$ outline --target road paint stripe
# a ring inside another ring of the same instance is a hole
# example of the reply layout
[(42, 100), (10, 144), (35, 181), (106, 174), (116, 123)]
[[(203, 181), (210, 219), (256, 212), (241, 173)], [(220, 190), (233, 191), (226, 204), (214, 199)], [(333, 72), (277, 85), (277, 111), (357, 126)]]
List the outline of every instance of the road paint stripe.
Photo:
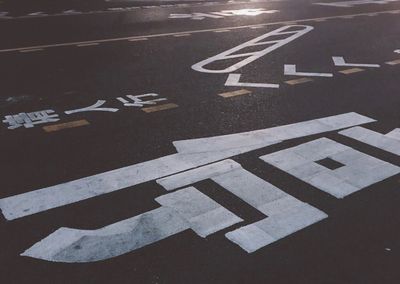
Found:
[(390, 61), (385, 63), (385, 64), (390, 65), (395, 65), (400, 64), (400, 59), (395, 59), (397, 60)]
[(146, 41), (149, 39), (145, 37), (143, 38), (135, 38), (129, 39), (127, 40), (131, 42), (140, 41)]
[[(199, 72), (210, 73), (231, 73), (237, 70), (279, 48), (291, 42), (313, 30), (313, 27), (309, 26), (298, 25), (296, 26), (284, 26), (250, 40), (230, 49), (192, 65), (192, 69)], [(239, 61), (224, 69), (207, 69), (206, 66), (216, 62), (220, 62), (226, 60), (230, 62), (234, 58), (238, 58)], [(239, 53), (242, 49), (246, 49), (253, 46), (258, 46), (260, 47), (259, 51)], [(272, 45), (268, 38), (282, 35), (288, 35), (287, 37), (278, 40), (274, 39)], [(294, 27), (297, 30), (293, 30)]]
[(296, 76), (300, 76), (319, 77), (333, 77), (333, 74), (329, 73), (318, 73), (302, 72), (298, 72), (296, 69), (296, 65), (292, 64), (285, 64), (284, 67), (284, 75)]
[[(396, 166), (375, 158), (334, 141), (327, 138), (322, 138), (316, 140), (260, 157), (264, 161), (276, 167), (325, 192), (338, 198), (343, 198), (357, 191), (395, 175), (400, 173), (400, 168)], [(317, 161), (329, 158), (344, 165), (336, 169), (332, 170), (317, 163)]]
[(242, 74), (238, 74), (233, 73), (229, 74), (227, 79), (225, 83), (225, 86), (247, 87), (264, 88), (279, 88), (279, 84), (263, 83), (253, 83), (243, 82), (239, 82), (241, 75)]
[(354, 113), (343, 114), (276, 127), (242, 133), (204, 138), (177, 141), (172, 142), (178, 153), (117, 169), (59, 184), (36, 190), (0, 199), (0, 208), (6, 220), (11, 220), (34, 214), (109, 193), (191, 169), (251, 151), (279, 143), (283, 140), (292, 139), (341, 129), (372, 122), (376, 120)]
[(213, 200), (202, 193), (193, 187), (189, 187), (184, 189), (158, 197), (155, 200), (164, 207), (170, 208), (177, 212), (179, 216), (188, 222), (190, 228), (198, 235), (204, 238), (209, 235), (242, 221), (243, 220), (232, 213)]
[(221, 33), (230, 32), (230, 30), (225, 29), (223, 30), (215, 30), (214, 33)]
[(73, 121), (64, 123), (46, 126), (42, 127), (46, 132), (52, 132), (61, 130), (65, 129), (78, 127), (87, 125), (91, 124), (86, 120), (76, 120), (78, 121)]
[(20, 49), (19, 52), (23, 53), (34, 52), (38, 51), (42, 51), (45, 49), (41, 48), (28, 48), (26, 49)]
[[(255, 175), (243, 169), (241, 165), (232, 160), (225, 160), (223, 161), (181, 173), (158, 180), (156, 181), (169, 191), (184, 186), (207, 179), (211, 179), (223, 188), (233, 194), (259, 211), (268, 216), (263, 220), (226, 234), (227, 238), (240, 246), (248, 252), (252, 252), (310, 225), (327, 217), (325, 213), (293, 197), (276, 187)], [(248, 226), (255, 227), (263, 233), (255, 236), (248, 230)], [(310, 212), (307, 216), (301, 213), (305, 211)]]
[(142, 112), (143, 111), (147, 113), (150, 113), (164, 110), (173, 109), (179, 107), (177, 104), (172, 103), (168, 103), (168, 104), (159, 105), (151, 107), (142, 108)]
[(174, 37), (184, 37), (191, 36), (191, 34), (189, 33), (185, 34), (182, 34), (174, 35)]
[(353, 63), (349, 63), (345, 62), (344, 58), (339, 56), (332, 56), (332, 60), (333, 60), (335, 66), (340, 66), (357, 67), (375, 68), (379, 68), (381, 66), (378, 64), (365, 64)]
[[(179, 32), (165, 33), (144, 35), (140, 36), (133, 36), (116, 38), (100, 39), (95, 40), (91, 41), (71, 42), (61, 43), (42, 45), (23, 47), (11, 48), (5, 49), (1, 49), (0, 52), (8, 52), (17, 51), (27, 49), (57, 47), (73, 46), (78, 44), (94, 42), (102, 43), (105, 42), (112, 42), (123, 41), (136, 38), (143, 38), (145, 37), (150, 38), (154, 38), (170, 36), (178, 34), (184, 34), (189, 33), (193, 34), (211, 32), (222, 29), (220, 28), (213, 29), (209, 29), (195, 30)], [(261, 24), (248, 25), (238, 26), (225, 27), (225, 29), (234, 30), (246, 29), (257, 26), (261, 26), (265, 27), (285, 24), (294, 23), (294, 22), (298, 23), (318, 20), (321, 19), (336, 19), (342, 16), (329, 16), (331, 17), (308, 18), (296, 20), (291, 22), (289, 21), (280, 21)], [(387, 10), (383, 11), (376, 12), (378, 15), (383, 14), (395, 12), (399, 14), (400, 10)], [(359, 16), (368, 15), (369, 13), (350, 14), (349, 16)]]
[(95, 42), (91, 43), (84, 43), (75, 45), (78, 47), (82, 47), (93, 46), (99, 45), (99, 43)]
[(328, 20), (327, 18), (320, 18), (313, 21), (317, 22), (324, 22)]
[(250, 27), (250, 29), (256, 29), (265, 28), (262, 26), (252, 26), (254, 27)]
[(301, 84), (314, 81), (313, 79), (309, 78), (298, 78), (300, 79), (296, 79), (285, 81), (286, 84), (293, 85)]
[(193, 187), (189, 187), (178, 191), (161, 196), (155, 199), (162, 207), (107, 226), (96, 230), (84, 230), (65, 228), (59, 229), (27, 250), (21, 255), (56, 262), (76, 263), (100, 261), (124, 254), (159, 241), (191, 228), (200, 237), (204, 237), (231, 226), (243, 220), (216, 202)]
[(339, 134), (346, 136), (375, 147), (394, 154), (400, 155), (400, 141), (392, 137), (389, 137), (393, 134), (386, 135), (361, 127), (354, 127), (343, 131), (339, 132)]
[(339, 71), (339, 73), (341, 73), (347, 75), (351, 74), (365, 71), (365, 69), (357, 68), (349, 68), (351, 69), (347, 69)]
[(240, 89), (242, 90), (236, 90), (236, 91), (221, 93), (217, 95), (225, 98), (227, 98), (237, 96), (245, 95), (250, 94), (251, 94), (251, 91), (249, 91), (245, 89)]

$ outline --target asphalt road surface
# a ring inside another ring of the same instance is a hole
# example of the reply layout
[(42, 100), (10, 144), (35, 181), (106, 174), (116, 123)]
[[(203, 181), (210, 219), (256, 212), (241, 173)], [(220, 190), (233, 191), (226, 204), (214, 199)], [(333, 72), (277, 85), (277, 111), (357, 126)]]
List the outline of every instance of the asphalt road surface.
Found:
[(218, 283), (375, 284), (400, 282), (400, 184), (400, 87), (400, 1), (282, 0), (237, 1), (224, 2), (190, 1), (92, 1), (81, 7), (74, 1), (63, 1), (56, 7), (45, 1), (37, 5), (18, 6), (3, 2), (0, 13), (0, 89), (1, 135), (0, 224), (0, 283)]

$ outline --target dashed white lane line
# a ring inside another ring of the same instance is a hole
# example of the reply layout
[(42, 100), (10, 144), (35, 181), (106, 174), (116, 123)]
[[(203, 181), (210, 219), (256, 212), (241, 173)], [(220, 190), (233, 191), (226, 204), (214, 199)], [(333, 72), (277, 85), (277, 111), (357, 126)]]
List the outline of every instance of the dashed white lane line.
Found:
[[(215, 28), (213, 29), (206, 29), (189, 31), (154, 34), (138, 36), (125, 37), (115, 38), (101, 39), (89, 41), (71, 42), (42, 45), (40, 45), (23, 47), (3, 49), (0, 49), (0, 53), (3, 52), (8, 52), (24, 50), (44, 48), (58, 47), (75, 46), (79, 44), (83, 44), (97, 42), (97, 43), (112, 42), (122, 41), (135, 39), (146, 38), (154, 38), (170, 36), (189, 33), (193, 34), (211, 32), (221, 30), (221, 28)], [(303, 22), (314, 21), (322, 19), (328, 20), (329, 19), (337, 19), (343, 17), (343, 15), (339, 16), (322, 17), (314, 18), (309, 18), (290, 21), (280, 21), (261, 24), (226, 27), (225, 30), (237, 30), (250, 28), (258, 26), (263, 27), (272, 26), (274, 25), (299, 23)], [(377, 14), (377, 15), (390, 13), (395, 14), (400, 13), (400, 10), (387, 10), (385, 11), (373, 12)], [(371, 12), (367, 13), (362, 13), (347, 15), (348, 16), (363, 16), (371, 14)]]

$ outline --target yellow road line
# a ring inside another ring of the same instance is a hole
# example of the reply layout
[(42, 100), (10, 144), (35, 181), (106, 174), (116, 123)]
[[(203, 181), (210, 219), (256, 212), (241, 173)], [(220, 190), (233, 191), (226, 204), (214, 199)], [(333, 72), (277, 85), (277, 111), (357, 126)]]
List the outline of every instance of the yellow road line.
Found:
[(91, 124), (86, 120), (76, 120), (78, 121), (73, 121), (64, 123), (46, 126), (42, 127), (46, 132), (52, 132), (61, 130), (65, 129), (78, 127), (87, 125)]
[(347, 75), (351, 74), (365, 71), (365, 69), (357, 68), (349, 68), (351, 69), (347, 69), (339, 71), (339, 73), (341, 73)]
[(296, 79), (285, 81), (285, 83), (291, 85), (295, 85), (305, 83), (314, 81), (312, 80), (314, 79), (306, 78), (305, 77), (303, 78)]
[(165, 104), (151, 107), (142, 108), (142, 112), (143, 111), (147, 113), (150, 113), (164, 110), (176, 108), (178, 107), (178, 105), (173, 103), (167, 103), (169, 104)]
[(231, 97), (238, 96), (242, 95), (251, 94), (251, 91), (249, 91), (245, 89), (243, 89), (239, 90), (230, 92), (227, 92), (219, 94), (217, 95), (225, 98)]

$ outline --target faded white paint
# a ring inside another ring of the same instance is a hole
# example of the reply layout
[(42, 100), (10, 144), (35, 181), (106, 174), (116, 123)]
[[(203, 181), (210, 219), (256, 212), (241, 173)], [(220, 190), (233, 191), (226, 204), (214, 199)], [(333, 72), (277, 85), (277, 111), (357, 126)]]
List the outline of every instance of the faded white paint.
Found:
[(385, 135), (365, 128), (359, 127), (355, 127), (339, 132), (339, 133), (343, 135), (357, 140), (370, 145), (391, 153), (398, 155), (400, 155), (400, 132), (398, 128), (389, 133)]
[[(347, 196), (366, 187), (400, 173), (400, 168), (396, 166), (355, 150), (349, 147), (326, 138), (322, 138), (298, 146), (280, 151), (260, 157), (264, 161), (292, 175), (309, 184), (338, 198), (342, 198)], [(344, 166), (331, 170), (315, 162), (329, 158), (342, 164)]]
[[(210, 73), (231, 73), (241, 68), (267, 54), (287, 44), (313, 30), (313, 27), (304, 25), (293, 25), (282, 27), (258, 37), (237, 46), (193, 65), (192, 69), (199, 72)], [(229, 61), (236, 58), (240, 60), (236, 63), (223, 69), (208, 69), (206, 66), (216, 62), (221, 63), (225, 60)], [(260, 46), (260, 51), (251, 52), (237, 53), (244, 49), (253, 46)], [(282, 39), (276, 39), (277, 36), (282, 36)], [(274, 38), (269, 41), (268, 38)]]
[(48, 187), (0, 199), (0, 208), (6, 219), (11, 220), (37, 213), (116, 191), (146, 182), (191, 169), (220, 160), (278, 143), (283, 140), (292, 139), (332, 131), (363, 124), (373, 122), (373, 119), (354, 113), (348, 113), (329, 117), (260, 130), (228, 135), (178, 141), (173, 143), (179, 153), (94, 175)]
[(154, 243), (188, 229), (195, 231), (199, 236), (204, 237), (242, 221), (241, 219), (193, 187), (189, 187), (157, 198), (156, 201), (160, 203), (161, 207), (133, 217), (96, 230), (83, 230), (67, 228), (61, 228), (39, 242), (35, 244), (21, 255), (56, 262), (66, 262), (70, 263), (81, 262), (93, 262), (107, 259), (136, 250), (150, 244)]
[(222, 187), (238, 197), (264, 214), (269, 216), (262, 220), (225, 234), (227, 238), (237, 244), (248, 252), (252, 252), (295, 232), (323, 219), (327, 217), (325, 213), (287, 194), (278, 188), (242, 168), (241, 165), (231, 160), (226, 160), (221, 162), (216, 163), (168, 177), (158, 180), (158, 183), (168, 190), (172, 190), (184, 186), (207, 179), (211, 179)]

